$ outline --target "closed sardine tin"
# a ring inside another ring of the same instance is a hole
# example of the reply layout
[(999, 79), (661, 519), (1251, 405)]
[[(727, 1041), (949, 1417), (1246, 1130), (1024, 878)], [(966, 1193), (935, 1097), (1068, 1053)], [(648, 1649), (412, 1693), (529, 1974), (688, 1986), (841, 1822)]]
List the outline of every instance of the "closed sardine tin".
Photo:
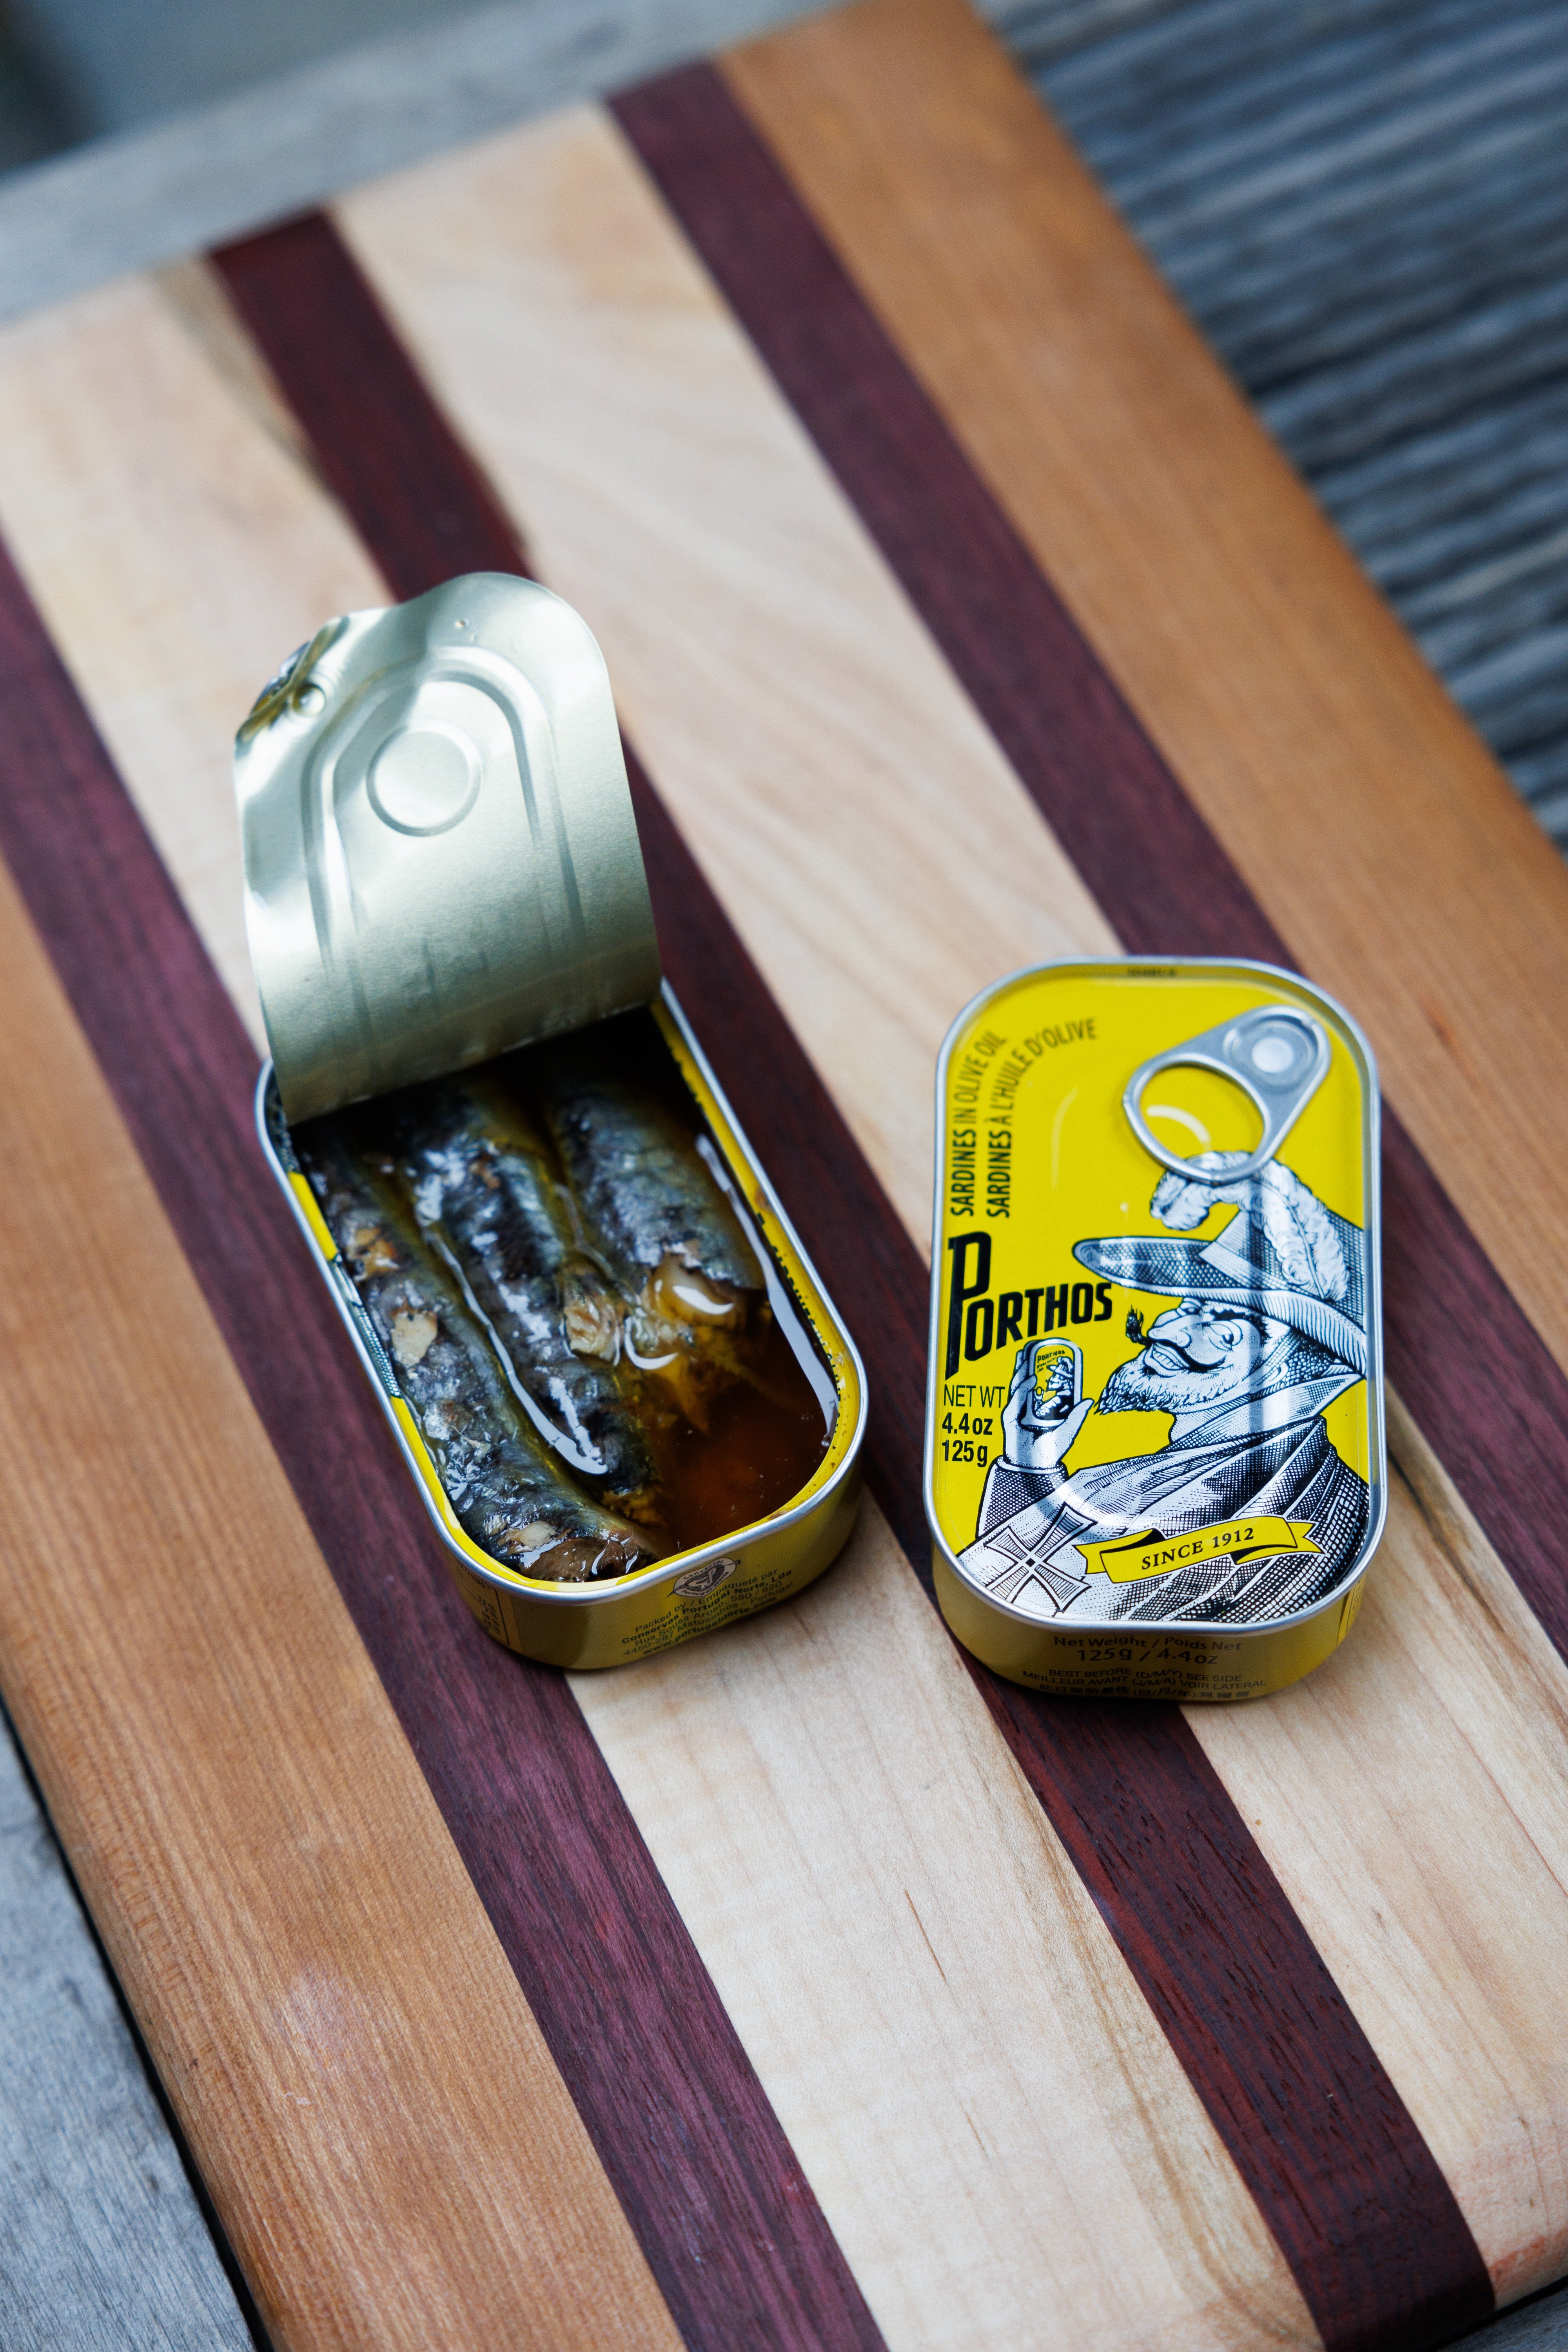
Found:
[(1386, 1508), (1378, 1231), (1378, 1093), (1371, 1049), (1345, 1013), (1299, 976), (1250, 961), (1066, 962), (1019, 972), (984, 991), (954, 1023), (940, 1058), (926, 1490), (939, 1601), (968, 1648), (1008, 1678), (1054, 1693), (1235, 1701), (1276, 1690), (1318, 1665), (1350, 1631)]
[(659, 971), (647, 894), (605, 666), (581, 619), (532, 583), (481, 574), (393, 610), (329, 623), (264, 690), (236, 746), (251, 940), (273, 1053), (257, 1094), (259, 1139), (381, 1401), (468, 1607), (489, 1633), (521, 1654), (572, 1668), (626, 1664), (788, 1597), (823, 1571), (847, 1539), (858, 1506), (867, 1397), (859, 1360)]

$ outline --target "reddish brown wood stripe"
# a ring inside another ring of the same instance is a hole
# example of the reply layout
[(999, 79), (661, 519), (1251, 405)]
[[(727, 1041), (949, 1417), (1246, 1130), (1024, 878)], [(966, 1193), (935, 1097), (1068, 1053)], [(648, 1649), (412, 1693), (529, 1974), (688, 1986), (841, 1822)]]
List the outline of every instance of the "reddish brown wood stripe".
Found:
[[(852, 500), (988, 724), (1123, 939), (1137, 951), (1240, 953), (1288, 963), (1289, 957), (854, 285), (773, 155), (710, 67), (665, 77), (616, 102), (618, 119), (682, 226)], [(1182, 1717), (1161, 1708), (1054, 1706), (987, 1676), (981, 1685), (1271, 2227), (1331, 2347), (1430, 2343), (1493, 2307), (1486, 2269), (1442, 2173)], [(1392, 1216), (1408, 1240), (1412, 1147), (1395, 1131)], [(1425, 1357), (1428, 1328), (1405, 1326), (1399, 1353)], [(1471, 1242), (1479, 1296), (1501, 1290)], [(1475, 1402), (1466, 1375), (1466, 1431)]]
[(10, 719), (0, 753), (0, 841), (64, 984), (666, 2299), (689, 2345), (725, 2352), (739, 2344), (878, 2352), (880, 2335), (563, 1675), (517, 1661), (483, 1635), (462, 1605), (373, 1397), (259, 1156), (249, 1113), (257, 1063), (236, 1013), (10, 562), (0, 551), (0, 687)]
[[(1050, 1706), (971, 1667), (1303, 2284), (1327, 2340), (1336, 2347), (1421, 2344), (1492, 2306), (1486, 2273), (1442, 2177), (1275, 1879), (1177, 1710)], [(638, 773), (634, 782), (667, 964), (726, 1087), (868, 1355), (873, 1395), (868, 1474), (906, 1549), (923, 1572), (929, 1547), (918, 1497), (925, 1335), (924, 1270), (877, 1181), (651, 788)], [(390, 408), (384, 443), (403, 467), (451, 435), (398, 348), (367, 370), (374, 299), (330, 231), (304, 225), (220, 257), (230, 285), (340, 497), (386, 572), (412, 593), (506, 527), (489, 501), (458, 550), (442, 544), (422, 520), (427, 501), (412, 498), (388, 544), (376, 535), (392, 506), (380, 485), (380, 403)], [(1081, 719), (1082, 758), (1089, 761), (1115, 698), (1091, 679)], [(431, 494), (461, 478), (468, 461), (441, 448)], [(348, 320), (353, 380), (333, 342), (336, 321)]]

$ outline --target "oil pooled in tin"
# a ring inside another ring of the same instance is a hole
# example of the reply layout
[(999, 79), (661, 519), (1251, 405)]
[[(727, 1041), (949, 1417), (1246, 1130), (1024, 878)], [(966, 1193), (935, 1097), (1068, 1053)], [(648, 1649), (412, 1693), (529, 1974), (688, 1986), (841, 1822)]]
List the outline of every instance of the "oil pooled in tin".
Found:
[[(563, 1532), (522, 1559), (513, 1544), (471, 1531), (510, 1566), (550, 1579), (606, 1578), (724, 1537), (784, 1507), (819, 1467), (831, 1432), (802, 1360), (819, 1360), (805, 1323), (777, 1284), (771, 1304), (752, 1234), (707, 1163), (717, 1157), (672, 1056), (649, 1015), (640, 1012), (310, 1123), (295, 1133), (300, 1158), (326, 1208), (320, 1170), (346, 1152), (402, 1210), (403, 1233), (415, 1236), (429, 1296), (448, 1300), (435, 1320), (490, 1356), (492, 1412), (509, 1419), (513, 1447), (531, 1447), (556, 1493), (555, 1508), (529, 1521), (529, 1534), (553, 1522)], [(597, 1513), (605, 1533), (597, 1554), (581, 1538), (584, 1509)], [(384, 1332), (394, 1356), (426, 1340), (423, 1320), (415, 1333)], [(374, 1319), (375, 1309), (344, 1234), (337, 1234)]]

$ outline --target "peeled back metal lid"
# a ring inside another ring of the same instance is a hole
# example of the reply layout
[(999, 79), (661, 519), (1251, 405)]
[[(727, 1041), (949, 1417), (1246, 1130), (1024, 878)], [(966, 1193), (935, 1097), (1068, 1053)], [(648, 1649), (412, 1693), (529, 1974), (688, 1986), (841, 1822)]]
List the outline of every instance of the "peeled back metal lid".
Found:
[(472, 574), (393, 608), (331, 620), (260, 694), (235, 747), (249, 944), (286, 1118), (292, 1123), (647, 1002), (660, 982), (654, 926), (607, 673), (593, 635), (568, 604), (537, 584), (506, 574)]

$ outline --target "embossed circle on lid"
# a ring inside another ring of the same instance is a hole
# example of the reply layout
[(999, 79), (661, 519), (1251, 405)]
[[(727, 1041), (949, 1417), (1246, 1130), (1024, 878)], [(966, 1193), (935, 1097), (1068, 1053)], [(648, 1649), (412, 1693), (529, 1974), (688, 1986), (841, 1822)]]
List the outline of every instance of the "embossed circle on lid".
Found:
[(1278, 1082), (1305, 1067), (1312, 1057), (1312, 1038), (1303, 1027), (1281, 1021), (1261, 1024), (1248, 1044), (1247, 1052), (1253, 1068)]
[(430, 835), (446, 831), (461, 820), (474, 804), (481, 777), (481, 765), (476, 747), (463, 730), (443, 723), (426, 721), (397, 730), (377, 751), (370, 770), (369, 798), (378, 815), (388, 824), (405, 835)]

